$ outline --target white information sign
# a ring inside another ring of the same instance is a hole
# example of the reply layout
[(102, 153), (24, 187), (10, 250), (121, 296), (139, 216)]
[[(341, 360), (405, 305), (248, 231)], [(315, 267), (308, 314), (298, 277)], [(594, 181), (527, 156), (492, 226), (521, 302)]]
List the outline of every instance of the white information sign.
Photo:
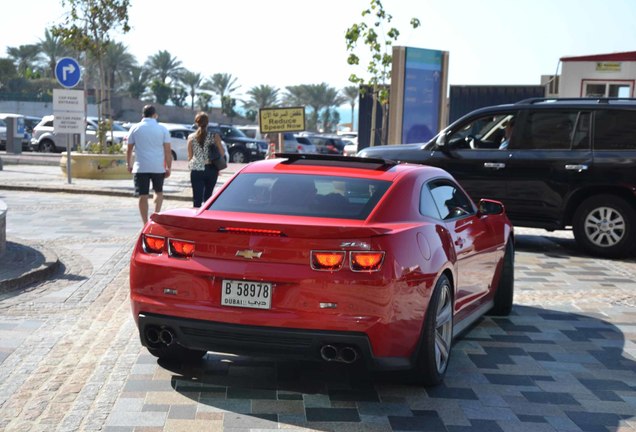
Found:
[(56, 133), (76, 134), (81, 134), (85, 133), (86, 127), (85, 113), (84, 90), (53, 89), (53, 102), (54, 128)]

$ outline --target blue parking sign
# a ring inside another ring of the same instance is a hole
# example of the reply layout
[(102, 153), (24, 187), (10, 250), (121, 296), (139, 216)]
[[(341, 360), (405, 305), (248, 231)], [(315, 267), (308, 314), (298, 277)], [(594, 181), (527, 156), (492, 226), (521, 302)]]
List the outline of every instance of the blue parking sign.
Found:
[(81, 70), (79, 64), (74, 58), (65, 57), (58, 60), (55, 69), (55, 74), (56, 78), (61, 85), (66, 88), (70, 88), (74, 87), (79, 83), (81, 76)]

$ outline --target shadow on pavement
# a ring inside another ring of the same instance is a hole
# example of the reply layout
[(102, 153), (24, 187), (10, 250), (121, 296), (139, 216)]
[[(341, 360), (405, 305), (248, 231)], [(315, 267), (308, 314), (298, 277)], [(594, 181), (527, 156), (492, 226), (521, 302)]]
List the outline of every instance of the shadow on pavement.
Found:
[[(636, 420), (636, 362), (624, 355), (625, 335), (613, 324), (588, 315), (524, 306), (515, 306), (511, 315), (505, 318), (486, 317), (454, 345), (449, 369), (444, 383), (438, 387), (426, 388), (401, 383), (394, 374), (368, 372), (361, 367), (322, 363), (283, 361), (209, 353), (201, 362), (193, 365), (161, 365), (172, 372), (171, 388), (215, 412), (224, 412), (236, 424), (246, 421), (252, 427), (275, 428), (276, 422), (319, 430), (338, 430), (344, 424), (372, 421), (395, 430), (447, 430), (452, 431), (487, 430), (551, 430), (616, 431), (623, 422)], [(526, 249), (534, 247), (534, 242), (522, 242)]]

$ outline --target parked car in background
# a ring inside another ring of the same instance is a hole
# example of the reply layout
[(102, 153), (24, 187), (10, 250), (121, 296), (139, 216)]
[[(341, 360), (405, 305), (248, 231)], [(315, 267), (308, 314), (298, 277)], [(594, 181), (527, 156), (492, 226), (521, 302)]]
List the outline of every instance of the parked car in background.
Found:
[(223, 141), (227, 146), (229, 154), (229, 161), (233, 163), (244, 163), (264, 159), (268, 149), (268, 141), (249, 138), (242, 132), (233, 125), (213, 123), (208, 124), (208, 131), (219, 133)]
[(287, 132), (282, 134), (283, 138), (283, 152), (288, 153), (296, 153), (313, 154), (318, 153), (318, 149), (310, 138), (306, 136), (301, 136), (295, 133)]
[(255, 125), (237, 125), (236, 127), (248, 137), (252, 139), (263, 140), (264, 140), (264, 136), (260, 133), (260, 129), (259, 126)]
[[(359, 156), (419, 163), (441, 167), (455, 176), (473, 199), (490, 198), (503, 202), (507, 213), (515, 225), (553, 230), (572, 229), (577, 242), (587, 253), (607, 257), (625, 257), (636, 251), (636, 100), (612, 98), (592, 99), (545, 99), (541, 98), (476, 110), (454, 122), (426, 144), (378, 146), (361, 150)], [(512, 134), (504, 144), (506, 129)]]
[[(62, 137), (54, 131), (54, 115), (46, 115), (42, 119), (33, 129), (30, 145), (31, 151), (48, 152), (61, 152), (66, 150), (66, 136)], [(106, 145), (119, 144), (124, 144), (123, 140), (127, 137), (128, 131), (120, 125), (112, 123), (112, 132), (107, 132)], [(86, 135), (86, 145), (97, 142), (98, 119), (95, 117), (88, 117), (86, 121), (87, 122)], [(75, 145), (72, 149), (76, 149)]]
[(287, 153), (282, 158), (256, 162), (243, 168), (197, 211), (176, 209), (152, 215), (135, 245), (130, 265), (130, 295), (133, 314), (143, 345), (160, 360), (199, 360), (208, 351), (356, 364), (371, 369), (410, 370), (410, 382), (431, 385), (441, 383), (449, 363), (452, 340), (486, 312), (505, 316), (512, 310), (514, 285), (514, 232), (501, 204), (487, 199), (475, 204), (450, 175), (438, 168), (373, 159)]
[(342, 138), (338, 135), (318, 134), (313, 135), (308, 136), (313, 144), (316, 146), (318, 153), (325, 154), (338, 155), (342, 155), (346, 144)]
[[(188, 125), (169, 123), (160, 123), (168, 129), (171, 139), (171, 145), (173, 160), (186, 161), (188, 156), (187, 149), (187, 140), (189, 135), (196, 131)], [(227, 145), (223, 141), (226, 162), (229, 162), (229, 157)]]

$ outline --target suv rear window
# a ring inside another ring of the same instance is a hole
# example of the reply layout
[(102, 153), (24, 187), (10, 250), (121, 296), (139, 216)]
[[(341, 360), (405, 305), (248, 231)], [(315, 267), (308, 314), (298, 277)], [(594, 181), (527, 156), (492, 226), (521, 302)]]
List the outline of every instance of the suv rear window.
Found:
[(332, 176), (316, 176), (293, 174), (241, 174), (234, 179), (212, 203), (208, 210), (218, 210), (238, 212), (333, 218), (356, 219), (365, 220), (392, 183), (391, 182), (367, 179)]
[(595, 150), (632, 150), (636, 149), (636, 111), (618, 110), (606, 110), (602, 111), (597, 111), (595, 115), (595, 143), (594, 141)]

